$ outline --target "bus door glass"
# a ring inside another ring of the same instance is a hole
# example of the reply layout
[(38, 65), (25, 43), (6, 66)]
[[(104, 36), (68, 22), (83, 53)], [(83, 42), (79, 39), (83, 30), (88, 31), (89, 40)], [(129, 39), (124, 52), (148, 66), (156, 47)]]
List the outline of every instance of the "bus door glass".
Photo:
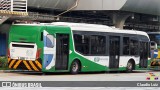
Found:
[(56, 60), (55, 69), (58, 70), (67, 70), (68, 68), (69, 54), (69, 34), (56, 34)]
[(140, 66), (138, 67), (142, 68), (146, 68), (147, 67), (148, 59), (148, 51), (149, 45), (148, 44), (150, 43), (141, 41), (140, 44), (140, 65), (139, 63)]
[(109, 68), (119, 68), (119, 63), (120, 49), (120, 37), (118, 36), (110, 36), (109, 41)]
[(48, 32), (44, 31), (43, 35), (44, 39), (44, 55), (43, 68), (47, 69), (48, 70), (54, 67), (55, 65), (55, 60), (56, 46), (56, 42), (55, 44), (56, 40), (54, 34), (49, 34)]

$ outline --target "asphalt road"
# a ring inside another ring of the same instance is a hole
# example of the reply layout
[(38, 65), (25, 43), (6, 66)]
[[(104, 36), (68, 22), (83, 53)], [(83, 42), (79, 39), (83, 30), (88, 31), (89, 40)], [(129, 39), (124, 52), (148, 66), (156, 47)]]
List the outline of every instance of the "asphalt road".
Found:
[[(83, 73), (75, 75), (72, 75), (68, 73), (48, 73), (44, 75), (45, 74), (34, 72), (27, 72), (13, 71), (9, 72), (11, 71), (0, 71), (0, 81), (149, 81), (146, 79), (148, 76), (150, 72), (151, 74), (151, 72), (157, 76), (158, 77), (159, 77), (160, 77), (160, 72), (158, 71), (133, 71), (133, 73), (119, 72), (101, 72), (87, 73)], [(160, 78), (158, 78), (159, 79), (155, 81), (160, 81)]]
[[(151, 81), (146, 79), (147, 78), (149, 73), (153, 73), (155, 76), (160, 77), (160, 72), (158, 71), (134, 71), (133, 73), (117, 72), (105, 72), (83, 73), (75, 75), (72, 75), (68, 73), (48, 73), (44, 75), (43, 73), (31, 72), (12, 71), (0, 71), (0, 81)], [(159, 90), (160, 88), (158, 87), (131, 87), (133, 88), (127, 87), (54, 87), (36, 88), (20, 88), (22, 87), (14, 88), (8, 88), (2, 87), (1, 90), (23, 90), (21, 89), (26, 90), (51, 90), (49, 89), (56, 90)], [(160, 81), (160, 78), (157, 79), (159, 80), (152, 80), (155, 81)]]

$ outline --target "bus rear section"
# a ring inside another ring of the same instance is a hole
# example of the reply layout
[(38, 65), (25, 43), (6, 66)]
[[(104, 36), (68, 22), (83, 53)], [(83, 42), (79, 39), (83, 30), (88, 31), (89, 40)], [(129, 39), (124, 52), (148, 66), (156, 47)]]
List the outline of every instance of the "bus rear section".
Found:
[(31, 26), (13, 26), (11, 29), (9, 37), (9, 41), (8, 56), (8, 65), (10, 69), (23, 70), (37, 71), (41, 71), (42, 69), (42, 62), (41, 55), (42, 51), (39, 47), (39, 40), (41, 40), (37, 38), (39, 38), (38, 34), (35, 33), (39, 33), (39, 30), (35, 30), (39, 28), (34, 27), (33, 26), (31, 30)]

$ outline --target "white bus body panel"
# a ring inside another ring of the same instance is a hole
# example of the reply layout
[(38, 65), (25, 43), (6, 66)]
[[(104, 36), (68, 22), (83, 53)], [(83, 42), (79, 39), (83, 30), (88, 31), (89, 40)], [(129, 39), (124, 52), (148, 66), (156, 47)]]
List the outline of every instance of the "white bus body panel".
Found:
[[(28, 60), (30, 60), (35, 61), (36, 59), (37, 45), (36, 44), (26, 43), (19, 43), (11, 42), (10, 45), (10, 58), (13, 59)], [(33, 46), (33, 48), (27, 47), (19, 47), (22, 45), (29, 45)], [(15, 47), (13, 45), (20, 45)]]
[[(109, 56), (84, 56), (80, 54), (78, 54), (82, 56), (88, 60), (89, 60), (103, 66), (109, 67)], [(131, 56), (120, 56), (119, 63), (119, 67), (127, 67), (127, 64), (129, 60), (133, 59), (135, 61), (135, 65), (140, 63), (140, 57), (138, 56), (139, 57)]]

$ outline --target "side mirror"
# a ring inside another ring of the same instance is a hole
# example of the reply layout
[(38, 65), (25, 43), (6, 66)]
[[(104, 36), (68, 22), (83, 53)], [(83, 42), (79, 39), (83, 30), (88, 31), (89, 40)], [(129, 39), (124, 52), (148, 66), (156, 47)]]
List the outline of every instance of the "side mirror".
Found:
[(157, 43), (154, 41), (150, 41), (150, 46), (151, 50), (153, 50), (157, 49)]

